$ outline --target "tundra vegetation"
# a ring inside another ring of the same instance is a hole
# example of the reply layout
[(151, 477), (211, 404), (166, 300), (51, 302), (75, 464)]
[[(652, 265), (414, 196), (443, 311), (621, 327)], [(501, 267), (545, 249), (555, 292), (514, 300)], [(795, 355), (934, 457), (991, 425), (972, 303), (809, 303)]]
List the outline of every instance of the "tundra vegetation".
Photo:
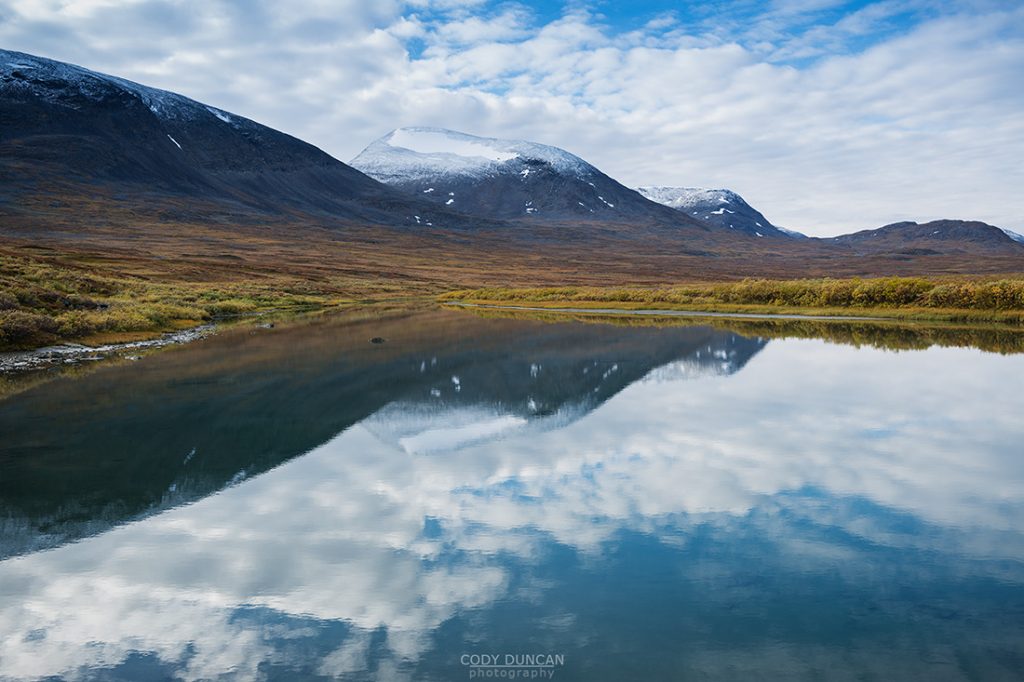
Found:
[[(501, 254), (456, 268), (431, 249), (383, 249), (380, 244), (318, 242), (319, 259), (300, 258), (271, 239), (233, 259), (172, 255), (176, 250), (157, 239), (148, 253), (106, 250), (76, 251), (10, 244), (0, 247), (0, 350), (25, 349), (65, 341), (93, 344), (146, 339), (161, 333), (208, 322), (277, 311), (283, 313), (391, 301), (428, 302), (438, 295), (443, 302), (466, 302), (547, 307), (681, 309), (724, 312), (775, 312), (887, 317), (969, 323), (1024, 324), (1024, 277), (958, 276), (819, 279), (752, 279), (668, 285), (653, 283), (631, 286), (572, 280), (569, 265), (562, 269), (526, 262), (511, 274)], [(568, 281), (573, 285), (526, 288), (480, 287), (497, 281)], [(630, 281), (623, 273), (610, 272), (606, 281)]]
[(164, 332), (197, 325), (208, 321), (273, 310), (301, 310), (349, 302), (335, 288), (282, 277), (273, 277), (255, 281), (176, 281), (156, 280), (107, 268), (85, 267), (81, 264), (63, 265), (48, 261), (0, 253), (0, 349), (12, 350), (71, 340), (93, 343), (104, 343), (144, 339)]
[(842, 316), (868, 316), (961, 322), (997, 322), (1015, 324), (1024, 323), (1024, 278), (920, 277), (884, 277), (876, 278), (774, 280), (770, 279), (746, 279), (735, 282), (696, 283), (659, 287), (566, 287), (510, 288), (492, 287), (448, 292), (440, 296), (441, 301), (499, 305), (534, 305), (540, 307), (647, 309), (681, 309), (711, 312), (759, 312), (824, 314)]

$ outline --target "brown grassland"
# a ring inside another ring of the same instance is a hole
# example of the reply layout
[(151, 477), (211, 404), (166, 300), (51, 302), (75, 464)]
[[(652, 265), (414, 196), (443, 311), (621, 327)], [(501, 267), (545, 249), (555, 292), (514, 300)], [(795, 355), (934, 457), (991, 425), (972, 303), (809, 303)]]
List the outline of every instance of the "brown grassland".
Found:
[(1019, 258), (956, 256), (847, 258), (817, 250), (813, 244), (783, 244), (752, 257), (733, 245), (700, 255), (667, 243), (623, 242), (592, 228), (574, 244), (563, 241), (565, 231), (584, 228), (568, 225), (541, 227), (527, 239), (498, 232), (421, 231), (316, 221), (305, 215), (231, 214), (218, 205), (166, 203), (39, 190), (36, 195), (20, 197), (16, 210), (0, 205), (0, 350), (25, 349), (66, 340), (89, 344), (139, 339), (203, 322), (276, 311), (326, 309), (389, 301), (414, 301), (433, 306), (438, 300), (559, 307), (672, 308), (726, 312), (798, 312), (1016, 324), (1024, 323), (1024, 261)]

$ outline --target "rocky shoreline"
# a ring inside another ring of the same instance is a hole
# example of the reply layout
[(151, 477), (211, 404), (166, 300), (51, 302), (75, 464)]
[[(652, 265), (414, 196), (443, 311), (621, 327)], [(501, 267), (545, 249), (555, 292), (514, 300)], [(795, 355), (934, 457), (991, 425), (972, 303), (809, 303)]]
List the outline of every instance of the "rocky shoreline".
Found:
[(137, 353), (162, 347), (188, 343), (212, 334), (216, 325), (208, 324), (178, 331), (166, 333), (157, 338), (148, 340), (92, 346), (69, 343), (29, 350), (0, 353), (0, 374), (10, 374), (59, 366), (72, 365), (103, 360), (118, 356), (125, 359), (134, 360), (140, 357)]

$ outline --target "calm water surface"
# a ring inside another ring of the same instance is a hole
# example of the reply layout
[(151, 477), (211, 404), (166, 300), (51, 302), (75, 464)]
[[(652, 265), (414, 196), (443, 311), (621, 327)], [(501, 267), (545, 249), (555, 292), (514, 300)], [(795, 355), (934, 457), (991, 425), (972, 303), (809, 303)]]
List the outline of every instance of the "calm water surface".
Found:
[(806, 339), (769, 339), (720, 327), (643, 327), (483, 318), (467, 312), (434, 311), (253, 332), (239, 330), (75, 378), (53, 380), (0, 401), (0, 679), (282, 679), (423, 680), (518, 679), (591, 680), (761, 679), (1024, 680), (1024, 356), (944, 347), (899, 351)]

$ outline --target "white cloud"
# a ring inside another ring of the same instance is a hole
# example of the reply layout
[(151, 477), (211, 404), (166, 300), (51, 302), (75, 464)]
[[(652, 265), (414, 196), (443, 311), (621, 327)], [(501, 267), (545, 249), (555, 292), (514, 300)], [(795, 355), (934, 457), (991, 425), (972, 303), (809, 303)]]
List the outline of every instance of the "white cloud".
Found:
[[(315, 2), (303, 4), (92, 0), (88, 2), (0, 3), (0, 45), (77, 63), (173, 90), (292, 133), (346, 161), (391, 128), (410, 125), (442, 126), (490, 136), (530, 139), (570, 149), (625, 183), (728, 187), (738, 191), (776, 223), (816, 234), (832, 234), (906, 219), (975, 218), (1024, 232), (1019, 190), (1024, 184), (1024, 122), (1017, 113), (1024, 109), (1024, 8), (980, 1), (951, 14), (924, 0), (888, 0), (824, 22), (833, 2), (781, 1), (759, 15), (710, 15), (695, 23), (661, 14), (629, 32), (617, 33), (599, 16), (576, 8), (546, 25), (522, 6), (505, 4), (491, 10), (480, 2)], [(903, 28), (899, 20), (910, 13), (918, 18)]]

